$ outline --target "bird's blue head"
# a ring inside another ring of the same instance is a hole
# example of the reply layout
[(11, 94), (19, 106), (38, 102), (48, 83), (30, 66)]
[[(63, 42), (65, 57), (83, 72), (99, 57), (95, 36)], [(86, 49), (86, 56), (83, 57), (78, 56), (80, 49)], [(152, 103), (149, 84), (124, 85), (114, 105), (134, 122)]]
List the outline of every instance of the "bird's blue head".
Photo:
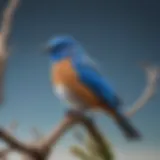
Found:
[(73, 50), (77, 47), (78, 43), (73, 37), (67, 36), (58, 36), (50, 40), (47, 44), (47, 53), (49, 53), (51, 58), (53, 61), (57, 61), (62, 60), (73, 55)]

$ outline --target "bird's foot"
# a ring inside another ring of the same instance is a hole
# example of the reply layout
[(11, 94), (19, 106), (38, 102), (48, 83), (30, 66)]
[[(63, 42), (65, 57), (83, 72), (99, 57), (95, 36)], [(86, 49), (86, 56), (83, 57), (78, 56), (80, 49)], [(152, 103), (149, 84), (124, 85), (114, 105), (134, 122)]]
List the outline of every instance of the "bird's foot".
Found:
[(94, 122), (93, 117), (94, 116), (89, 116), (86, 114), (84, 114), (86, 113), (78, 110), (71, 109), (66, 111), (66, 115), (70, 117), (81, 118), (79, 119), (83, 118), (81, 119), (86, 120), (90, 123), (93, 123)]

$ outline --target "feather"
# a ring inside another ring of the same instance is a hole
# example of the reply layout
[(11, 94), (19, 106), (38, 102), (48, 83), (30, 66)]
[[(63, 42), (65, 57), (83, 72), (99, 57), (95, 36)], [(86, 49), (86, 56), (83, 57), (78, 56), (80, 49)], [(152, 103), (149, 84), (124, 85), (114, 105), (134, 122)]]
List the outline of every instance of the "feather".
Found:
[(88, 59), (85, 59), (84, 56), (80, 55), (76, 56), (72, 59), (73, 67), (74, 67), (79, 79), (80, 79), (81, 83), (82, 83), (90, 89), (97, 96), (110, 105), (110, 107), (112, 107), (114, 108), (118, 106), (120, 101), (116, 94), (110, 85), (104, 78), (96, 68), (93, 62)]

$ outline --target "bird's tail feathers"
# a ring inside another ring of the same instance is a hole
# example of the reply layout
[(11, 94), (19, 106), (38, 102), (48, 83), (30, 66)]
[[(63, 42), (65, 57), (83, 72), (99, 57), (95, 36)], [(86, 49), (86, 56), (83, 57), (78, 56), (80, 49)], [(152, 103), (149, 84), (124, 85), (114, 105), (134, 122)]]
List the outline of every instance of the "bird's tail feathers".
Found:
[(114, 114), (116, 115), (115, 117), (116, 123), (117, 123), (119, 127), (125, 135), (127, 138), (128, 139), (140, 139), (141, 137), (140, 132), (139, 134), (139, 130), (138, 132), (131, 123), (128, 118), (127, 118), (123, 115), (119, 113)]

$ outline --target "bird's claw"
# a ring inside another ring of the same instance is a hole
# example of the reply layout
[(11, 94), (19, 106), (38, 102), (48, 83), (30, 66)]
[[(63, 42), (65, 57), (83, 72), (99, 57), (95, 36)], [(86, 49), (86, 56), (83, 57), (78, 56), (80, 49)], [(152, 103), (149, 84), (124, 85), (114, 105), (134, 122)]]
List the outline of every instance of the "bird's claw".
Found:
[(66, 115), (69, 116), (79, 118), (77, 117), (82, 118), (82, 116), (85, 120), (86, 118), (88, 122), (89, 121), (91, 124), (93, 121), (93, 117), (87, 115), (83, 112), (78, 110), (69, 109), (71, 110), (67, 110), (66, 113)]

